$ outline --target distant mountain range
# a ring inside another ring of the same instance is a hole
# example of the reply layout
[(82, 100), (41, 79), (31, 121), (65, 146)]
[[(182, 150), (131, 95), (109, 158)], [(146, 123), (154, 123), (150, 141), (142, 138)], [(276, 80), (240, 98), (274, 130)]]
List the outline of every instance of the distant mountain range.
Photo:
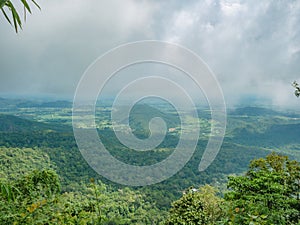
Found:
[(11, 99), (1, 98), (0, 96), (0, 108), (32, 108), (36, 107), (47, 108), (71, 108), (72, 106), (72, 102), (63, 100), (53, 101), (38, 101), (19, 99)]
[(282, 112), (276, 111), (272, 109), (260, 107), (256, 107), (248, 106), (247, 107), (243, 107), (237, 108), (234, 110), (229, 111), (229, 115), (248, 116), (281, 116), (293, 117), (297, 116), (293, 113)]

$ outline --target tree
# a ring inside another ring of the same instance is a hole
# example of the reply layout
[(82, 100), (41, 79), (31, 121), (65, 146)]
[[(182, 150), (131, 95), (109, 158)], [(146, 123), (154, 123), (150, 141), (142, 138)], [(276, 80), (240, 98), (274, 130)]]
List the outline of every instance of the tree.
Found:
[(289, 160), (287, 156), (283, 156), (273, 153), (264, 158), (258, 159), (252, 161), (248, 171), (245, 176), (229, 177), (228, 186), (231, 191), (225, 195), (225, 199), (230, 203), (229, 215), (228, 215), (230, 223), (228, 224), (298, 224), (300, 221), (300, 203), (299, 199), (300, 181), (300, 166), (299, 162), (293, 160)]
[(35, 170), (17, 180), (13, 180), (11, 181), (4, 179), (0, 181), (0, 209), (1, 213), (0, 218), (0, 224), (45, 224), (48, 218), (44, 216), (46, 208), (50, 213), (55, 210), (52, 203), (60, 193), (60, 184), (58, 175), (52, 170), (44, 169), (46, 170)]
[[(20, 18), (19, 14), (16, 9), (12, 1), (8, 0), (0, 0), (0, 7), (3, 14), (6, 19), (10, 24), (14, 26), (16, 33), (18, 32), (18, 27), (22, 29), (22, 22)], [(27, 0), (20, 0), (24, 8), (24, 21), (26, 21), (26, 14), (27, 12), (31, 13), (31, 10), (30, 5), (29, 5)], [(5, 10), (6, 7), (11, 13), (11, 16), (13, 21), (13, 25), (11, 21)], [(40, 6), (34, 1), (36, 0), (31, 0), (36, 7), (40, 9)]]
[(299, 85), (295, 80), (292, 84), (292, 86), (296, 89), (295, 92), (296, 97), (299, 97), (300, 95), (300, 86)]
[(167, 225), (174, 225), (172, 224), (181, 225), (187, 225), (207, 224), (212, 225), (218, 223), (224, 215), (222, 207), (224, 201), (216, 195), (216, 189), (208, 185), (203, 186), (198, 189), (191, 188), (178, 200), (173, 203), (170, 212), (169, 217), (165, 223)]
[(46, 198), (50, 198), (53, 195), (60, 193), (60, 184), (59, 177), (55, 171), (50, 169), (44, 169), (42, 170), (35, 170), (33, 171), (29, 174), (24, 176), (16, 182), (16, 186), (23, 194), (24, 195), (30, 197), (31, 199), (35, 199), (38, 197)]

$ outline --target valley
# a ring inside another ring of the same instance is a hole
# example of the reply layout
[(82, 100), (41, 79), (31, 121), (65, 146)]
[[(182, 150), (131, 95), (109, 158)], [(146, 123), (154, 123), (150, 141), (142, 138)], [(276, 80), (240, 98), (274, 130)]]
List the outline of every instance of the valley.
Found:
[[(156, 206), (162, 213), (169, 209), (171, 202), (179, 198), (184, 190), (192, 186), (197, 187), (208, 183), (226, 192), (226, 182), (229, 175), (241, 175), (247, 170), (249, 162), (256, 158), (264, 157), (272, 152), (287, 155), (292, 159), (300, 161), (300, 113), (279, 112), (267, 108), (257, 107), (242, 107), (228, 110), (227, 119), (227, 128), (223, 143), (219, 153), (213, 163), (203, 172), (198, 172), (198, 166), (208, 140), (212, 122), (209, 110), (205, 108), (198, 108), (199, 120), (201, 131), (195, 153), (187, 164), (174, 176), (158, 184), (142, 187), (129, 187), (130, 191), (142, 193), (146, 201)], [(86, 163), (77, 147), (72, 128), (72, 104), (66, 101), (35, 103), (31, 101), (8, 99), (0, 99), (0, 143), (1, 155), (0, 159), (1, 171), (0, 175), (1, 179), (16, 179), (20, 174), (26, 174), (36, 169), (40, 170), (46, 168), (56, 171), (60, 180), (62, 193), (82, 192), (83, 186), (89, 185), (91, 179), (100, 181), (112, 190), (117, 191), (128, 187), (114, 183), (99, 175)], [(129, 118), (129, 124), (134, 134), (139, 138), (143, 139), (149, 137), (149, 129), (148, 124), (152, 117), (162, 117), (167, 125), (167, 134), (162, 143), (153, 150), (141, 152), (129, 149), (120, 142), (115, 135), (110, 120), (111, 107), (107, 105), (97, 106), (95, 119), (97, 130), (102, 141), (105, 146), (115, 158), (126, 163), (140, 166), (151, 165), (163, 160), (172, 153), (178, 142), (180, 135), (180, 120), (176, 111), (167, 106), (142, 104), (134, 107)], [(198, 118), (188, 118), (190, 130), (193, 133), (193, 125)]]

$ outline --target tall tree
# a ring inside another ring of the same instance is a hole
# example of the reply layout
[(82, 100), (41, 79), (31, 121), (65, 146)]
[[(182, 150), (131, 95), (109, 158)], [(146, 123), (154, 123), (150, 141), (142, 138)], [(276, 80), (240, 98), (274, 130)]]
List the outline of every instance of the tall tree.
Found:
[(283, 156), (273, 153), (264, 158), (258, 159), (252, 161), (248, 171), (245, 176), (229, 177), (228, 187), (231, 191), (224, 198), (230, 202), (231, 209), (229, 214), (230, 222), (229, 224), (296, 224), (300, 223), (300, 203), (299, 199), (300, 181), (300, 165), (298, 161), (289, 160), (287, 156)]
[(221, 220), (224, 215), (222, 208), (223, 200), (216, 195), (217, 192), (216, 189), (208, 185), (203, 186), (198, 189), (191, 188), (178, 200), (173, 203), (169, 213), (169, 217), (164, 224), (171, 225), (175, 224), (180, 225), (196, 225), (200, 224), (204, 225), (206, 224), (212, 225), (217, 224)]

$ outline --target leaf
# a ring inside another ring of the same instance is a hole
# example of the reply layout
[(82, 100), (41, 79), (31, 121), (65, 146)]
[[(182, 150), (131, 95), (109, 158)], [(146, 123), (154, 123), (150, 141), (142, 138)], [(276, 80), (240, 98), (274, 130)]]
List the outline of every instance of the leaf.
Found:
[(14, 9), (16, 8), (12, 8), (12, 12), (14, 24), (16, 32), (17, 34), (18, 30), (18, 24), (19, 26), (22, 30), (22, 26), (20, 18), (16, 10)]
[(2, 9), (4, 5), (5, 5), (8, 0), (0, 0), (0, 8)]
[(12, 25), (12, 24), (8, 16), (5, 12), (3, 8), (1, 8), (1, 10), (3, 14), (9, 23)]
[[(22, 23), (19, 15), (13, 4), (10, 0), (0, 0), (0, 7), (3, 14), (8, 22), (12, 25), (12, 23), (8, 16), (5, 12), (3, 8), (5, 6), (7, 6), (12, 13), (13, 26), (14, 26), (16, 33), (18, 33), (18, 28), (19, 26), (22, 30)], [(21, 0), (22, 3), (24, 7), (24, 21), (26, 21), (26, 15), (27, 11), (30, 13), (32, 13), (29, 5), (27, 0)], [(31, 0), (37, 8), (41, 10), (40, 6), (34, 1), (36, 0)]]
[(31, 10), (29, 5), (28, 4), (26, 0), (21, 0), (22, 4), (23, 2), (24, 8), (24, 21), (26, 21), (26, 9), (31, 15)]
[(32, 1), (36, 6), (39, 10), (41, 10), (40, 6), (34, 1), (36, 0), (32, 0)]
[(20, 18), (16, 10), (11, 1), (7, 1), (6, 4), (10, 9), (12, 11), (12, 15), (15, 29), (16, 33), (18, 32), (18, 25), (22, 30), (22, 26)]
[(30, 14), (31, 12), (31, 11), (30, 7), (27, 2), (26, 0), (21, 0), (21, 1), (23, 4), (25, 8), (26, 9), (27, 9)]

